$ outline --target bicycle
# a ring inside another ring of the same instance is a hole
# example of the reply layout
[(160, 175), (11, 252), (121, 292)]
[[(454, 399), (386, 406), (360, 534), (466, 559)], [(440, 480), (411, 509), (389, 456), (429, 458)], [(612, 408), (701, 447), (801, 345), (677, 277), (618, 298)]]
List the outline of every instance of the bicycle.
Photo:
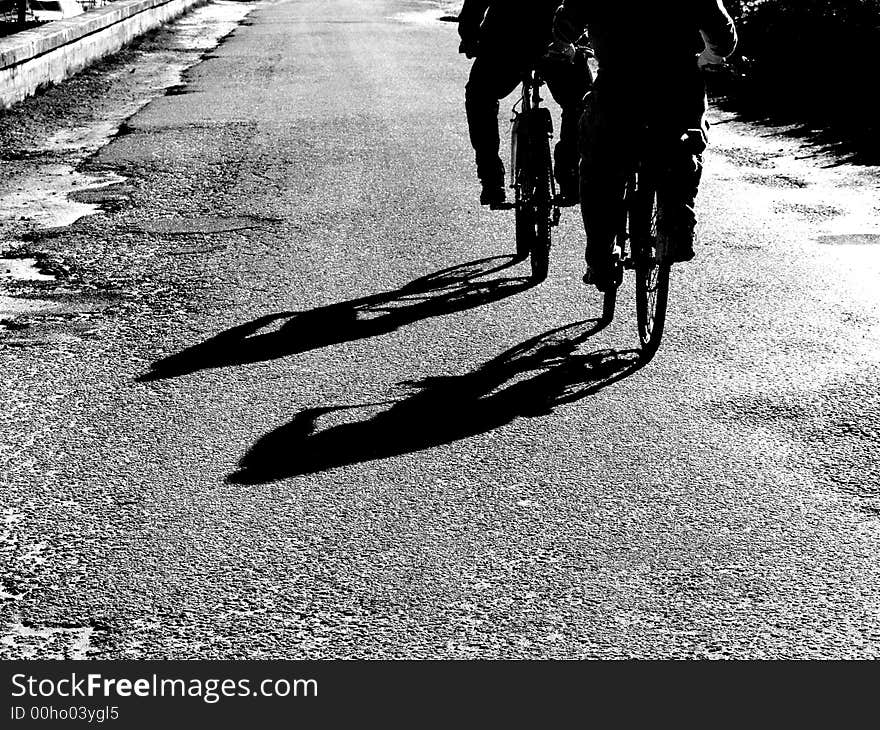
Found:
[[(650, 125), (644, 125), (636, 147), (635, 163), (626, 179), (624, 191), (624, 217), (611, 249), (611, 276), (604, 293), (603, 320), (607, 325), (614, 317), (618, 290), (622, 283), (625, 270), (635, 272), (635, 292), (637, 324), (643, 357), (650, 360), (657, 351), (664, 331), (667, 312), (672, 261), (666, 248), (676, 243), (659, 230), (658, 221), (662, 219), (664, 197), (669, 174), (679, 152), (659, 142)], [(686, 130), (677, 144), (705, 146), (702, 129)]]
[(541, 106), (542, 99), (540, 91), (545, 82), (539, 67), (525, 71), (522, 79), (521, 98), (513, 110), (511, 141), (511, 187), (514, 191), (516, 251), (520, 258), (530, 257), (532, 278), (536, 282), (543, 281), (547, 277), (553, 227), (558, 225), (561, 215), (552, 168), (550, 141), (553, 136), (553, 124), (550, 110)]
[[(622, 283), (624, 270), (634, 270), (636, 279), (635, 285), (637, 324), (643, 356), (647, 362), (656, 354), (664, 331), (668, 306), (670, 275), (673, 260), (668, 250), (679, 243), (667, 231), (659, 231), (658, 222), (663, 219), (663, 202), (668, 191), (672, 191), (676, 183), (669, 178), (673, 171), (683, 160), (706, 151), (707, 141), (704, 129), (686, 129), (676, 141), (668, 129), (655, 130), (652, 124), (646, 123), (636, 141), (636, 155), (626, 180), (624, 191), (624, 217), (611, 249), (611, 276), (604, 293), (602, 322), (607, 326), (613, 320), (618, 290)], [(746, 74), (735, 65), (727, 62), (700, 66), (701, 72), (708, 77), (744, 78)]]
[(591, 47), (580, 38), (576, 44), (551, 44), (541, 62), (523, 73), (520, 99), (513, 109), (511, 140), (511, 187), (514, 191), (516, 250), (518, 257), (530, 257), (533, 281), (540, 282), (547, 278), (549, 264), (549, 256), (552, 240), (552, 228), (559, 225), (562, 205), (555, 184), (550, 142), (554, 135), (552, 118), (549, 109), (541, 106), (543, 99), (540, 92), (545, 82), (541, 66), (547, 62), (580, 64), (592, 83), (592, 73), (586, 61), (594, 55)]
[[(701, 153), (707, 144), (702, 129), (689, 129), (676, 140), (657, 133), (649, 123), (642, 127), (635, 148), (636, 152), (625, 182), (623, 204), (624, 213), (610, 251), (610, 274), (605, 284), (602, 320), (606, 326), (613, 320), (619, 288), (622, 284), (625, 270), (634, 271), (637, 324), (643, 357), (649, 361), (656, 353), (664, 331), (668, 306), (671, 267), (673, 263), (669, 250), (677, 243), (667, 231), (661, 231), (657, 223), (663, 219), (664, 200), (674, 184), (669, 180), (675, 166), (689, 155)], [(685, 149), (675, 149), (675, 144), (682, 145)]]

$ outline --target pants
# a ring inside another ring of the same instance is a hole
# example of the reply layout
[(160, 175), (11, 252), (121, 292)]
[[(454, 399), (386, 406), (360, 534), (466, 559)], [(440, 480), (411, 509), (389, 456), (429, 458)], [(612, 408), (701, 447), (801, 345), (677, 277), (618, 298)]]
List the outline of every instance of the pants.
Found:
[[(703, 77), (695, 69), (674, 80), (655, 81), (650, 88), (640, 87), (631, 81), (600, 73), (591, 94), (587, 97), (581, 123), (580, 191), (582, 212), (587, 240), (587, 262), (599, 266), (604, 263), (617, 235), (625, 223), (624, 193), (626, 181), (634, 170), (639, 158), (649, 155), (655, 169), (664, 170), (665, 183), (658, 192), (658, 228), (660, 234), (692, 243), (696, 223), (695, 204), (702, 171), (702, 153), (705, 148), (708, 125), (705, 119), (707, 104)], [(683, 141), (688, 130), (699, 130)], [(646, 124), (650, 131), (645, 135)]]
[[(488, 50), (476, 59), (472, 67), (465, 95), (467, 117), (471, 144), (474, 150), (478, 176), (484, 186), (504, 186), (504, 167), (499, 155), (500, 144), (498, 118), (499, 100), (511, 94), (520, 82), (523, 73), (534, 61), (512, 58), (500, 51)], [(591, 78), (588, 67), (565, 63), (547, 64), (544, 73), (550, 93), (562, 109), (561, 130), (555, 152), (557, 179), (564, 175), (575, 179), (578, 167), (578, 124), (583, 108), (583, 98), (591, 86)]]

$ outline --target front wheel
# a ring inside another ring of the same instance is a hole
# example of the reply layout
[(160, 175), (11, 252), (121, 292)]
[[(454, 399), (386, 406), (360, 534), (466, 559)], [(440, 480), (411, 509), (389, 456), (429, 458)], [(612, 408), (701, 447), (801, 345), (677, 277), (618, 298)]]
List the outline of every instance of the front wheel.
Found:
[(657, 352), (664, 330), (668, 300), (670, 272), (671, 267), (658, 250), (658, 206), (656, 189), (648, 184), (643, 178), (640, 182), (630, 214), (630, 222), (636, 278), (636, 304), (638, 328), (643, 354), (648, 360)]

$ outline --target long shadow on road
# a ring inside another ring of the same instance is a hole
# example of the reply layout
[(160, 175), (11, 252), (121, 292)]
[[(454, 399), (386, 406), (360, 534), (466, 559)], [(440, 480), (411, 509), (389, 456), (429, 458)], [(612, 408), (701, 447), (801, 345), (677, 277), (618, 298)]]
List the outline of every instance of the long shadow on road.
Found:
[[(137, 378), (141, 382), (173, 378), (206, 369), (241, 365), (275, 359), (327, 346), (385, 334), (417, 321), (458, 312), (488, 304), (526, 290), (534, 284), (525, 277), (508, 277), (484, 278), (510, 268), (521, 260), (511, 255), (464, 263), (417, 279), (396, 290), (338, 303), (302, 312), (273, 313), (227, 330), (201, 343), (153, 363), (149, 372)], [(259, 331), (280, 322), (284, 323), (269, 332)]]
[(266, 483), (293, 476), (315, 473), (336, 467), (412, 453), (492, 431), (519, 418), (546, 415), (558, 406), (583, 399), (639, 370), (645, 363), (637, 350), (603, 350), (578, 355), (577, 348), (603, 327), (603, 322), (591, 320), (548, 331), (511, 349), (468, 374), (404, 383), (415, 392), (370, 418), (319, 429), (319, 418), (387, 404), (370, 404), (306, 409), (289, 423), (264, 436), (244, 456), (237, 471), (228, 477), (230, 483), (245, 484)]

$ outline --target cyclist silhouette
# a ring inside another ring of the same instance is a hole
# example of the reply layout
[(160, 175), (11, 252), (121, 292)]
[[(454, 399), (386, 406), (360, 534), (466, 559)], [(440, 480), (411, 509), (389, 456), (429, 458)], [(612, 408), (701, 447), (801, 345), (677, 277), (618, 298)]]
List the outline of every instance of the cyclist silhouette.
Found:
[(606, 288), (611, 274), (607, 255), (624, 215), (624, 182), (634, 163), (635, 140), (646, 126), (652, 130), (652, 146), (660, 153), (670, 150), (668, 189), (661, 200), (658, 233), (667, 240), (670, 260), (687, 261), (694, 257), (695, 203), (702, 171), (702, 153), (707, 145), (706, 90), (700, 67), (720, 63), (735, 51), (737, 37), (734, 23), (721, 0), (677, 0), (673, 2), (645, 2), (641, 0), (564, 0), (554, 18), (553, 35), (557, 41), (572, 42), (587, 29), (599, 63), (599, 71), (581, 122), (581, 204), (587, 238), (587, 282)]
[[(459, 19), (460, 49), (468, 58), (475, 58), (466, 88), (466, 109), (471, 143), (474, 149), (478, 176), (482, 186), (480, 202), (493, 208), (501, 207), (505, 203), (504, 166), (499, 155), (500, 144), (498, 122), (499, 100), (510, 94), (521, 80), (522, 73), (535, 65), (544, 55), (552, 40), (553, 17), (560, 0), (465, 0)], [(578, 198), (578, 121), (583, 108), (583, 98), (592, 83), (586, 62), (579, 67), (569, 62), (547, 62), (544, 73), (549, 90), (563, 111), (559, 140), (555, 152), (555, 174), (559, 187), (561, 204), (575, 204)]]

